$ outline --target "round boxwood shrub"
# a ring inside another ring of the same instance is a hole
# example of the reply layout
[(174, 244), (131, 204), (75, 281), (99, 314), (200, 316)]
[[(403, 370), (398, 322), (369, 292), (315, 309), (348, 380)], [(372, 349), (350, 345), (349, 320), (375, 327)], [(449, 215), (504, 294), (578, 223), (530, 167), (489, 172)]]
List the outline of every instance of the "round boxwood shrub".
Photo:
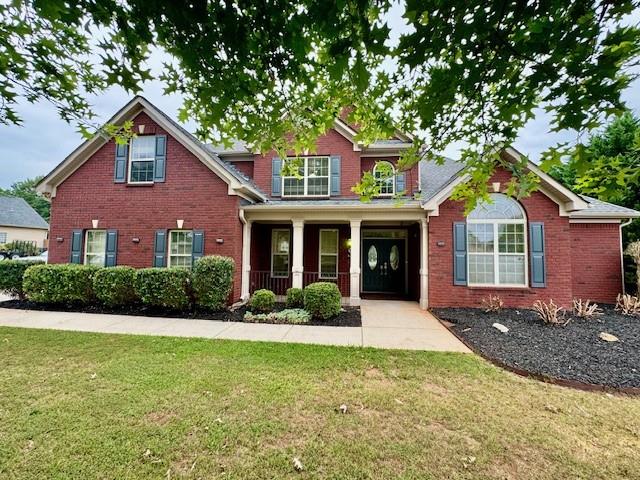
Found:
[(327, 319), (335, 316), (339, 314), (341, 309), (341, 294), (336, 284), (328, 282), (317, 282), (309, 285), (304, 289), (304, 309), (308, 311), (312, 316), (323, 319)]
[(286, 304), (287, 308), (303, 308), (304, 299), (303, 290), (299, 288), (289, 288), (286, 292)]
[(135, 289), (136, 293), (143, 303), (150, 306), (161, 307), (177, 310), (183, 310), (190, 306), (190, 281), (191, 271), (180, 268), (144, 268), (136, 271), (135, 280)]
[(21, 299), (24, 299), (23, 280), (23, 276), (26, 270), (31, 266), (44, 263), (41, 261), (23, 261), (8, 260), (4, 261), (0, 261), (0, 291), (11, 296), (16, 296)]
[(107, 305), (112, 306), (121, 306), (128, 305), (135, 302), (137, 298), (134, 285), (136, 272), (134, 268), (126, 266), (118, 266), (101, 269), (93, 276), (93, 286), (95, 294), (98, 300)]
[(29, 267), (24, 273), (23, 282), (23, 287), (26, 297), (33, 301), (43, 303), (89, 303), (95, 300), (95, 296), (93, 288), (93, 277), (103, 267), (71, 264), (43, 264)]
[(275, 303), (276, 298), (275, 294), (271, 290), (265, 289), (255, 290), (249, 302), (249, 309), (253, 312), (268, 312), (272, 311)]
[(196, 304), (203, 307), (215, 310), (220, 310), (225, 307), (233, 286), (233, 276), (235, 264), (232, 258), (220, 256), (205, 256), (196, 261), (193, 269), (192, 280), (192, 286)]

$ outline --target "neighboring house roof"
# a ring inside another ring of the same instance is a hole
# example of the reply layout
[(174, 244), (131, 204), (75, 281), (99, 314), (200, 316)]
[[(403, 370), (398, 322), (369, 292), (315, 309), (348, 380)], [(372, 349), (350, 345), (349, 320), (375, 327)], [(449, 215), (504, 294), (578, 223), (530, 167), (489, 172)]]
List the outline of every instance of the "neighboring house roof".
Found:
[[(572, 218), (612, 218), (616, 219), (640, 217), (640, 212), (624, 207), (572, 192), (551, 177), (541, 171), (533, 162), (529, 162), (529, 169), (541, 177), (541, 189), (566, 209), (566, 215)], [(462, 162), (445, 157), (443, 164), (439, 164), (434, 161), (421, 160), (420, 165), (421, 201), (424, 209), (437, 211), (438, 205), (447, 199), (455, 186), (465, 180), (465, 176), (461, 174), (464, 167)], [(521, 155), (513, 148), (506, 148), (505, 153), (515, 159)]]
[(0, 226), (5, 226), (40, 229), (48, 229), (49, 225), (23, 198), (4, 196), (0, 196)]
[[(211, 170), (229, 185), (229, 192), (254, 199), (263, 200), (267, 197), (254, 183), (228, 162), (221, 159), (194, 136), (167, 115), (141, 96), (136, 96), (106, 123), (119, 125), (128, 120), (135, 118), (139, 113), (144, 112), (190, 151)], [(57, 186), (67, 178), (110, 139), (104, 136), (96, 135), (82, 144), (49, 173), (36, 187), (39, 192), (55, 196)]]

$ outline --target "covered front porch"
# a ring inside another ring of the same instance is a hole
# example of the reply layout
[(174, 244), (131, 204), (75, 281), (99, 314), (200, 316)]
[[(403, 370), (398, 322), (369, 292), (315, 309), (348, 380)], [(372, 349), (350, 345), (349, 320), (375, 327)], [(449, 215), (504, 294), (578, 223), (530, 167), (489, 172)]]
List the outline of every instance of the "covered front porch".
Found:
[(414, 300), (427, 309), (427, 226), (425, 213), (415, 202), (399, 205), (388, 202), (375, 205), (358, 202), (322, 208), (313, 204), (302, 208), (295, 202), (278, 202), (277, 205), (244, 207), (240, 215), (244, 224), (243, 240), (242, 297), (246, 300), (255, 290), (266, 288), (282, 297), (290, 287), (303, 288), (311, 283), (319, 281), (336, 283), (340, 291), (345, 305), (359, 306), (362, 298)]

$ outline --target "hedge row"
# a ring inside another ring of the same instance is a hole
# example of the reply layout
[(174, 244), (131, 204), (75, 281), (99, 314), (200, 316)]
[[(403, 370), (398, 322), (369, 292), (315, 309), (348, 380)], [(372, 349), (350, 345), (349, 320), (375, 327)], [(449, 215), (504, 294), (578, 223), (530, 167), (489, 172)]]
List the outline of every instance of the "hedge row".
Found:
[(124, 306), (139, 302), (147, 305), (178, 310), (183, 310), (195, 304), (210, 309), (221, 309), (225, 307), (232, 288), (234, 261), (228, 257), (209, 256), (196, 261), (193, 271), (177, 268), (153, 268), (139, 269), (123, 266), (105, 268), (92, 266), (65, 264), (35, 265), (22, 262), (5, 261), (0, 262), (0, 291), (41, 303), (91, 303), (97, 301), (109, 306)]

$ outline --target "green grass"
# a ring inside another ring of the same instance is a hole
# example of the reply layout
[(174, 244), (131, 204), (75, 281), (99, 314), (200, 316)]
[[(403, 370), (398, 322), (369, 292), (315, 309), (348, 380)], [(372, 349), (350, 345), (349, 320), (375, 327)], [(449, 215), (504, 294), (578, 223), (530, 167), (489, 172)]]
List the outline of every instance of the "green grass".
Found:
[[(0, 328), (0, 478), (339, 478), (344, 479), (423, 478), (640, 478), (640, 399), (574, 391), (516, 377), (470, 355), (169, 338), (126, 336)], [(295, 472), (292, 458), (299, 457), (305, 471)], [(336, 412), (341, 403), (349, 406), (346, 415)]]

